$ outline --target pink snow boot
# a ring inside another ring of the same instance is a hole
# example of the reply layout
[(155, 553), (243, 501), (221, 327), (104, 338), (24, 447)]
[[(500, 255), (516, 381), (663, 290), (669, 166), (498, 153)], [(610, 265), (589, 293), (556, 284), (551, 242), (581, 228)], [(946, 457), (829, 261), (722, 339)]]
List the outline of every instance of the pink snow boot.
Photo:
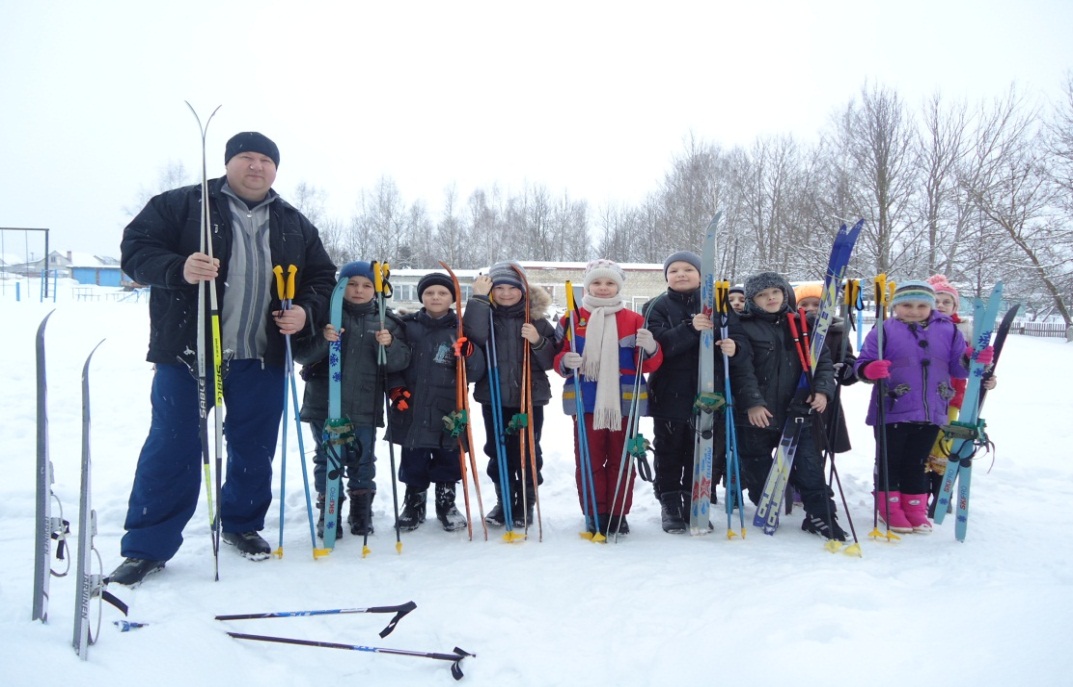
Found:
[(906, 518), (912, 526), (913, 532), (918, 533), (927, 534), (932, 532), (932, 525), (927, 516), (927, 494), (901, 494), (904, 501), (903, 510)]
[[(913, 525), (907, 518), (902, 506), (902, 496), (900, 492), (894, 491), (890, 492), (876, 492), (876, 507), (880, 521), (888, 525), (890, 530), (897, 533), (912, 533), (914, 529)], [(888, 506), (889, 508), (889, 523), (888, 520)]]

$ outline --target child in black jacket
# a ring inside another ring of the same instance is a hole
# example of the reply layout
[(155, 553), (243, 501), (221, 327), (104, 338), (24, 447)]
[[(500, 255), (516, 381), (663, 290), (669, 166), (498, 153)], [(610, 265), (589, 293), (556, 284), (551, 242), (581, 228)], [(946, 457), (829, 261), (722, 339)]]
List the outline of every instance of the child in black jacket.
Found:
[(822, 422), (814, 419), (824, 412), (835, 388), (831, 357), (826, 348), (822, 349), (812, 380), (812, 394), (799, 390), (802, 367), (787, 321), (794, 305), (793, 290), (782, 276), (773, 272), (761, 272), (745, 280), (746, 308), (740, 319), (744, 336), (739, 342), (742, 352), (740, 364), (732, 368), (732, 381), (737, 410), (737, 435), (743, 482), (753, 503), (757, 505), (773, 461), (772, 452), (779, 444), (782, 431), (787, 422), (800, 421), (802, 427), (789, 482), (800, 492), (806, 514), (801, 530), (839, 541), (845, 541), (846, 535), (837, 522), (834, 505), (824, 480), (823, 461), (813, 431), (822, 432)]
[[(433, 272), (422, 277), (417, 286), (417, 294), (424, 307), (420, 311), (402, 317), (404, 336), (411, 349), (410, 365), (390, 381), (392, 405), (387, 440), (402, 446), (398, 479), (407, 486), (398, 523), (401, 530), (415, 530), (425, 519), (428, 487), (435, 482), (435, 509), (437, 517), (445, 530), (452, 531), (466, 527), (467, 522), (456, 506), (456, 484), (462, 478), (458, 438), (451, 436), (445, 428), (444, 419), (458, 410), (455, 343), (458, 337), (458, 319), (452, 307), (455, 297), (453, 282), (447, 274)], [(471, 383), (483, 377), (485, 370), (483, 353), (471, 346), (464, 346), (461, 352), (466, 356), (466, 377)]]

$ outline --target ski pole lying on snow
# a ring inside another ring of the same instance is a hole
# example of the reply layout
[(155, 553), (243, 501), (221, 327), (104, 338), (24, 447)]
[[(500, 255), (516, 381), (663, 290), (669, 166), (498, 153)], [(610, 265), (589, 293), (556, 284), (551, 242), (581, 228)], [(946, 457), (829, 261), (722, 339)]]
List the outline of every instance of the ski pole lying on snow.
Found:
[(412, 601), (399, 605), (362, 608), (336, 609), (278, 612), (220, 615), (215, 616), (215, 619), (220, 621), (275, 618), (364, 613), (395, 613), (395, 616), (379, 634), (382, 639), (392, 632), (399, 621), (407, 614), (415, 609), (417, 605)]
[(467, 657), (476, 657), (476, 654), (470, 653), (455, 647), (452, 653), (444, 653), (424, 652), (330, 642), (270, 636), (256, 635), (228, 632), (229, 636), (233, 638), (257, 641), (281, 643), (324, 648), (330, 648), (357, 651), (419, 657), (452, 662), (451, 673), (455, 680), (459, 680), (464, 676), (460, 666), (462, 660)]

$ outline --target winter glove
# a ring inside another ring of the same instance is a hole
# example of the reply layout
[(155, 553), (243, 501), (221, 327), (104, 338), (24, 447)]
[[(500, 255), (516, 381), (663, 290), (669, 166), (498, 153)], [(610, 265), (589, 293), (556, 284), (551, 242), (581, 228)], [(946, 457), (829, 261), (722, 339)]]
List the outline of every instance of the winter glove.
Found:
[(834, 366), (836, 380), (840, 385), (845, 386), (857, 381), (857, 377), (854, 368), (851, 364), (841, 363), (835, 363)]
[(636, 333), (636, 345), (642, 348), (647, 355), (653, 355), (657, 350), (657, 346), (653, 334), (648, 330), (644, 328), (639, 328)]
[(404, 387), (395, 387), (389, 391), (389, 398), (391, 402), (391, 408), (402, 413), (410, 409), (410, 402), (412, 395), (410, 391)]
[(985, 366), (989, 366), (994, 361), (994, 350), (992, 346), (989, 345), (984, 348), (976, 355), (975, 360), (973, 359), (974, 349), (971, 345), (966, 348), (965, 354), (968, 359), (973, 362), (977, 362)]
[(582, 363), (582, 355), (572, 351), (565, 353), (561, 359), (562, 366), (568, 370), (574, 370), (580, 367)]
[(454, 349), (456, 357), (468, 358), (474, 353), (474, 347), (471, 341), (467, 337), (462, 337), (457, 340), (454, 345)]
[(877, 380), (889, 378), (891, 362), (888, 360), (875, 360), (865, 365), (861, 370), (863, 377), (869, 380)]

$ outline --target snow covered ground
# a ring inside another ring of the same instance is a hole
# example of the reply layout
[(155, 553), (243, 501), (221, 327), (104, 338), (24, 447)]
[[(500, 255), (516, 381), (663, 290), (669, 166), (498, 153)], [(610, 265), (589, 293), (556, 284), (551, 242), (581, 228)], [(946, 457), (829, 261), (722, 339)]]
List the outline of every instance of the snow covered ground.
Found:
[[(80, 372), (88, 350), (105, 338), (91, 365), (93, 498), (100, 525), (96, 541), (107, 573), (120, 561), (119, 540), (137, 455), (148, 427), (151, 368), (144, 360), (148, 331), (146, 302), (15, 302), (9, 290), (0, 301), (6, 333), (0, 346), (5, 368), (0, 401), (0, 667), (5, 685), (176, 685), (453, 684), (447, 663), (421, 658), (237, 641), (226, 630), (430, 652), (450, 652), (455, 645), (478, 655), (463, 662), (464, 685), (650, 685), (679, 684), (912, 685), (935, 681), (943, 685), (1061, 684), (1073, 670), (1068, 634), (1073, 607), (1073, 461), (1073, 397), (1068, 393), (1073, 347), (1058, 341), (1011, 336), (985, 414), (998, 454), (977, 460), (969, 536), (963, 545), (954, 540), (952, 517), (931, 536), (908, 535), (896, 544), (869, 542), (872, 435), (863, 423), (866, 386), (848, 388), (845, 399), (856, 449), (838, 460), (864, 557), (827, 553), (820, 538), (800, 532), (800, 510), (771, 538), (750, 526), (746, 540), (727, 541), (723, 513), (716, 510), (714, 535), (696, 538), (663, 534), (649, 486), (638, 483), (630, 535), (617, 544), (595, 545), (576, 536), (582, 522), (573, 482), (571, 426), (554, 398), (545, 427), (546, 484), (541, 491), (544, 540), (505, 545), (492, 530), (489, 541), (443, 532), (433, 520), (405, 538), (401, 556), (394, 551), (387, 447), (381, 443), (372, 555), (362, 560), (359, 539), (346, 535), (329, 559), (312, 560), (296, 440), (289, 432), (284, 557), (255, 564), (221, 550), (219, 582), (215, 582), (204, 502), (186, 530), (186, 542), (167, 568), (137, 589), (113, 588), (130, 606), (130, 620), (148, 624), (123, 634), (111, 623), (122, 616), (106, 605), (99, 638), (82, 664), (71, 647), (75, 580), (53, 578), (48, 623), (31, 622), (33, 554), (35, 425), (34, 334), (41, 317), (56, 306), (47, 331), (51, 457), (65, 517), (74, 519), (78, 506), (81, 413)], [(418, 605), (385, 640), (376, 636), (388, 617), (358, 614), (219, 623), (215, 614), (364, 607), (408, 602)], [(275, 546), (280, 524), (277, 500), (270, 513), (264, 535)], [(490, 481), (481, 475), (486, 509), (494, 498)]]

